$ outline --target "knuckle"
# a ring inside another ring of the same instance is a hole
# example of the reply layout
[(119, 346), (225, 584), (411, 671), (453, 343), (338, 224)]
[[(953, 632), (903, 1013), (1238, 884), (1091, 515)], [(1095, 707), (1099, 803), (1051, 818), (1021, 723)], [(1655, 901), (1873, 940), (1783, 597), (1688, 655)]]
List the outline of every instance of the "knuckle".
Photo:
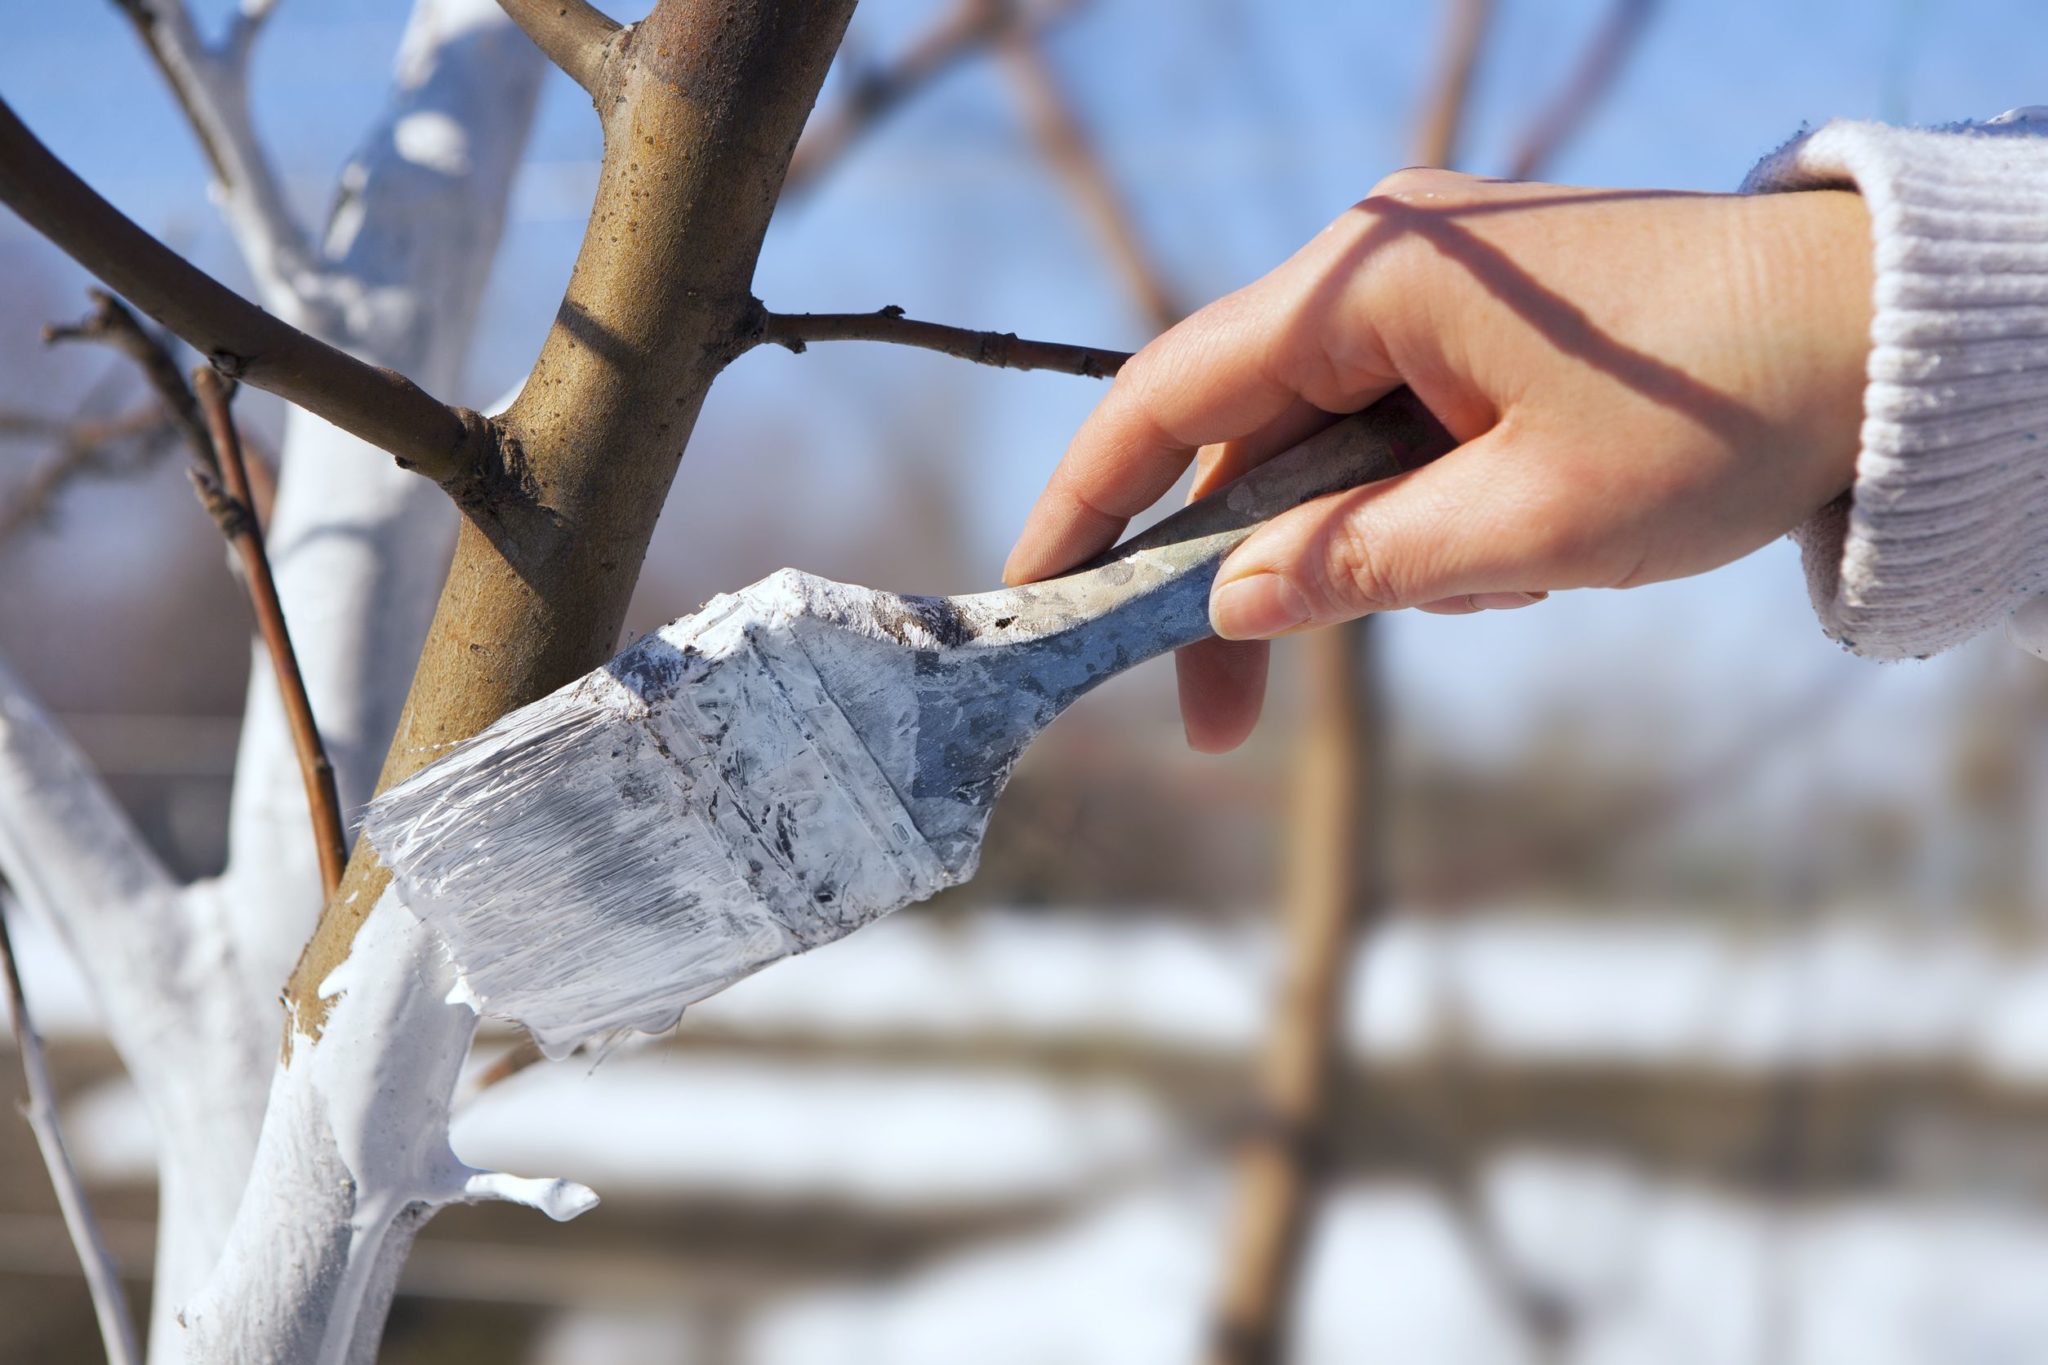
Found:
[(1381, 178), (1358, 207), (1366, 208), (1376, 203), (1406, 205), (1444, 200), (1460, 201), (1471, 198), (1474, 187), (1481, 183), (1476, 177), (1436, 167), (1411, 166), (1399, 169)]
[(1311, 560), (1315, 573), (1309, 586), (1318, 615), (1351, 616), (1361, 612), (1385, 610), (1401, 605), (1398, 586), (1381, 538), (1373, 533), (1367, 519), (1354, 515), (1337, 519), (1326, 532), (1320, 553)]

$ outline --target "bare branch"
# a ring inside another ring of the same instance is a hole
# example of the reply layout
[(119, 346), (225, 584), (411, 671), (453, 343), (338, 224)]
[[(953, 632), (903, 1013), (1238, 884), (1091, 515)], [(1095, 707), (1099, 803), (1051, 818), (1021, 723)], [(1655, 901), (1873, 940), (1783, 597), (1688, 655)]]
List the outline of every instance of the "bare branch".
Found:
[(209, 163), (227, 218), (253, 273), (277, 306), (298, 298), (293, 279), (314, 266), (305, 234), (287, 207), (279, 179), (257, 139), (249, 105), (247, 68), (254, 41), (275, 6), (275, 0), (245, 0), (238, 8), (220, 45), (210, 46), (202, 40), (182, 0), (113, 0), (134, 27), (184, 113)]
[(1606, 96), (1652, 16), (1657, 0), (1617, 0), (1592, 38), (1574, 73), (1543, 112), (1534, 120), (1515, 151), (1507, 173), (1510, 179), (1534, 179), (1555, 157), (1561, 146), (1577, 133), (1591, 113)]
[(87, 1283), (109, 1365), (135, 1365), (140, 1359), (133, 1322), (116, 1267), (102, 1237), (80, 1178), (66, 1146), (57, 1111), (56, 1098), (39, 1037), (30, 1019), (6, 922), (6, 897), (0, 894), (0, 995), (23, 1067), (28, 1099), (21, 1109), (36, 1138)]
[(792, 157), (784, 193), (807, 191), (846, 151), (910, 98), (970, 58), (988, 49), (1010, 29), (1045, 29), (1074, 10), (1078, 0), (1041, 0), (1037, 5), (1014, 0), (959, 0), (940, 14), (939, 19), (888, 66), (859, 69), (848, 80), (849, 92), (832, 114), (814, 121)]
[(601, 72), (613, 36), (620, 31), (621, 25), (583, 0), (499, 0), (500, 6), (534, 42), (548, 58), (595, 98)]
[(1470, 88), (1492, 14), (1494, 0), (1450, 0), (1447, 31), (1437, 77), (1426, 98), (1414, 141), (1414, 165), (1448, 167), (1456, 161), (1459, 137), (1467, 109)]
[(1094, 378), (1111, 377), (1129, 357), (1129, 353), (1095, 347), (1022, 339), (1014, 334), (974, 330), (907, 318), (902, 308), (891, 305), (872, 313), (834, 314), (764, 314), (758, 342), (776, 344), (800, 354), (813, 342), (850, 341), (884, 342), (932, 350), (983, 365), (1020, 370), (1048, 370)]
[(43, 439), (61, 439), (67, 436), (78, 423), (72, 419), (50, 417), (39, 414), (13, 411), (0, 411), (0, 440)]
[(56, 451), (33, 469), (0, 506), (0, 542), (47, 517), (59, 493), (74, 480), (90, 474), (130, 474), (147, 468), (173, 444), (174, 428), (158, 404), (150, 403), (147, 407), (107, 419), (82, 418), (69, 421), (0, 413), (0, 432), (10, 436), (32, 435), (56, 438)]
[(92, 289), (88, 291), (94, 305), (93, 312), (75, 324), (46, 324), (42, 333), (45, 344), (84, 340), (107, 345), (135, 362), (198, 462), (212, 464), (212, 445), (195, 400), (166, 341), (143, 326), (128, 309), (104, 290)]
[[(55, 440), (57, 451), (36, 468), (0, 508), (0, 541), (46, 516), (58, 493), (74, 479), (94, 474), (129, 475), (147, 468), (181, 435), (193, 459), (203, 468), (213, 465), (213, 446), (192, 394), (175, 360), (168, 340), (147, 328), (106, 291), (91, 290), (95, 311), (77, 323), (47, 325), (42, 332), (46, 343), (80, 340), (101, 343), (134, 361), (150, 384), (156, 401), (115, 417), (56, 419), (30, 414), (0, 413), (0, 438), (37, 437)], [(269, 461), (257, 451), (247, 462), (254, 506), (260, 516), (267, 516), (274, 495), (275, 477)]]
[(1085, 213), (1136, 303), (1153, 329), (1162, 331), (1179, 321), (1188, 310), (1176, 299), (1137, 230), (1126, 205), (1046, 56), (1038, 32), (1019, 26), (1004, 34), (1001, 53), (1040, 150)]
[(471, 1103), (483, 1092), (544, 1061), (545, 1055), (529, 1035), (521, 1038), (475, 1075), (457, 1107)]
[(0, 200), (92, 273), (212, 361), (216, 369), (271, 391), (394, 455), (401, 464), (446, 484), (489, 464), (496, 433), (480, 415), (444, 405), (397, 372), (374, 368), (262, 311), (168, 249), (97, 194), (43, 146), (4, 102), (0, 102)]
[(334, 771), (320, 737), (284, 617), (256, 515), (240, 441), (230, 414), (228, 389), (217, 373), (204, 367), (194, 371), (194, 387), (206, 416), (220, 484), (211, 484), (195, 473), (194, 486), (239, 556), (254, 615), (271, 661), (302, 771), (322, 877), (323, 895), (331, 897), (338, 887), (348, 858)]
[(245, 75), (255, 39), (275, 11), (278, 0), (243, 0), (230, 17), (228, 29), (219, 50), (230, 70)]

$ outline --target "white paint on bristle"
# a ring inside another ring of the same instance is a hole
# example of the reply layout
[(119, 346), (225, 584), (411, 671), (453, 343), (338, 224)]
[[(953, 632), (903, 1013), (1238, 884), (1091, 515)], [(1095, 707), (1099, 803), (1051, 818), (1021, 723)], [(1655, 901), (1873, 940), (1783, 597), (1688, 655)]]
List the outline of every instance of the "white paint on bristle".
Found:
[[(776, 960), (831, 940), (968, 875), (941, 862), (811, 664), (792, 626), (826, 612), (844, 622), (862, 615), (824, 598), (865, 592), (785, 570), (644, 638), (607, 667), (502, 720), (373, 804), (364, 828), (395, 877), (402, 901), (445, 939), (465, 997), (486, 1013), (523, 1023), (550, 1056), (625, 1030), (659, 1031), (674, 1026), (683, 1008)], [(550, 908), (546, 918), (521, 912), (532, 904)]]

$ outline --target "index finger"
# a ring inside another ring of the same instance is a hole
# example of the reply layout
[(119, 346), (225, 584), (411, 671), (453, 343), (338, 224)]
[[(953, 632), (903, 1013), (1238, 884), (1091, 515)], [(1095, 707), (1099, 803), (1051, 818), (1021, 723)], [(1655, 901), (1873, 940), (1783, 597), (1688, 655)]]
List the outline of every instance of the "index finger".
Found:
[(1155, 501), (1173, 485), (1200, 446), (1234, 439), (1254, 432), (1302, 400), (1301, 367), (1287, 362), (1304, 326), (1293, 297), (1299, 289), (1278, 271), (1203, 308), (1141, 349), (1119, 372), (1108, 395), (1082, 425), (1032, 510), (1004, 569), (1006, 582), (1029, 582), (1060, 571), (1110, 546), (1131, 517)]
[(1266, 311), (1247, 289), (1205, 306), (1143, 348), (1120, 370), (1109, 393), (1082, 424), (1031, 511), (1003, 573), (1011, 583), (1033, 581), (1071, 566), (1111, 545), (1131, 517), (1161, 497), (1184, 471), (1199, 446), (1245, 434), (1283, 411), (1295, 395), (1269, 375)]

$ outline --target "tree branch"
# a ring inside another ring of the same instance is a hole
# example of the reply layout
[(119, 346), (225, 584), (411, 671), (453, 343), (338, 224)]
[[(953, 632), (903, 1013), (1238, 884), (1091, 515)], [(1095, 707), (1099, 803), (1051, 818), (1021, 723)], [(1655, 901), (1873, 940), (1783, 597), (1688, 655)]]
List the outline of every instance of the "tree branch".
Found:
[(20, 898), (55, 927), (93, 993), (109, 1036), (156, 1122), (163, 1216), (160, 1220), (153, 1321), (168, 1323), (202, 1269), (218, 1254), (254, 1149), (267, 1059), (274, 1054), (274, 1033), (251, 1014), (236, 942), (222, 933), (210, 883), (180, 891), (77, 749), (0, 661), (0, 867)]
[(502, 8), (534, 42), (548, 58), (594, 97), (597, 95), (600, 76), (612, 37), (621, 30), (620, 24), (583, 0), (498, 0)]
[(100, 1233), (81, 1180), (69, 1154), (58, 1117), (55, 1092), (38, 1035), (30, 1018), (6, 921), (6, 896), (0, 893), (0, 999), (22, 1063), (28, 1097), (21, 1109), (35, 1136), (90, 1293), (109, 1365), (138, 1365), (140, 1360), (133, 1322), (114, 1262)]
[(271, 660), (303, 776), (325, 896), (331, 897), (339, 886), (347, 856), (334, 770), (320, 737), (280, 603), (257, 517), (241, 445), (231, 417), (227, 387), (214, 371), (202, 367), (194, 372), (194, 385), (206, 418), (220, 483), (211, 483), (195, 473), (194, 486), (239, 556), (255, 619)]
[(0, 102), (0, 200), (74, 259), (229, 375), (270, 391), (391, 453), (403, 465), (446, 485), (494, 464), (495, 431), (479, 414), (445, 406), (397, 372), (372, 367), (262, 311), (168, 249), (97, 194), (43, 146), (4, 102)]
[(231, 69), (245, 73), (255, 39), (275, 11), (279, 0), (242, 0), (230, 17), (228, 28), (219, 49)]
[[(211, 441), (166, 339), (144, 327), (131, 312), (104, 291), (94, 289), (94, 311), (78, 323), (45, 325), (44, 342), (91, 341), (106, 345), (135, 362), (150, 384), (155, 400), (123, 415), (105, 418), (50, 419), (30, 414), (0, 413), (0, 439), (23, 436), (56, 438), (57, 453), (37, 467), (12, 498), (0, 506), (0, 542), (44, 515), (57, 494), (72, 479), (96, 471), (129, 474), (146, 469), (176, 436), (182, 436), (193, 459), (204, 467), (213, 464)], [(260, 517), (267, 517), (274, 496), (275, 474), (261, 451), (250, 451), (247, 467), (252, 487), (252, 504)], [(134, 450), (123, 459), (120, 453), (125, 446)]]
[(182, 0), (113, 0), (132, 24), (184, 113), (208, 161), (229, 224), (256, 279), (275, 307), (290, 308), (303, 296), (297, 279), (314, 266), (305, 234), (285, 203), (280, 181), (257, 139), (249, 105), (247, 71), (253, 43), (275, 7), (275, 0), (242, 0), (220, 44), (211, 47), (202, 40)]
[(990, 46), (1011, 29), (1044, 29), (1074, 11), (1078, 0), (1041, 0), (1036, 5), (1018, 0), (957, 0), (890, 65), (856, 71), (847, 78), (848, 92), (832, 114), (814, 120), (792, 157), (784, 194), (807, 191), (853, 145), (917, 93)]
[(140, 472), (173, 444), (174, 428), (160, 406), (153, 402), (140, 409), (109, 418), (81, 418), (69, 421), (17, 415), (0, 415), (0, 431), (11, 437), (23, 435), (55, 436), (56, 452), (34, 468), (0, 505), (0, 543), (48, 515), (58, 493), (73, 480), (91, 472)]
[(1086, 215), (1148, 324), (1161, 332), (1179, 321), (1187, 312), (1163, 277), (1130, 216), (1129, 210), (1046, 56), (1038, 32), (1021, 26), (1011, 28), (1002, 38), (1002, 57), (1041, 152)]
[(0, 661), (0, 872), (12, 882), (18, 896), (63, 928), (66, 907), (78, 905), (110, 912), (114, 907), (168, 899), (176, 894), (176, 885), (85, 760), (40, 709), (4, 663)]
[(1444, 49), (1436, 78), (1425, 99), (1414, 142), (1414, 164), (1435, 167), (1451, 166), (1457, 158), (1459, 136), (1467, 108), (1469, 93), (1493, 9), (1493, 0), (1451, 0)]
[(68, 341), (91, 341), (108, 346), (135, 362), (195, 459), (204, 466), (213, 463), (212, 444), (196, 402), (165, 340), (146, 329), (125, 306), (104, 290), (95, 288), (88, 291), (95, 308), (87, 317), (73, 324), (47, 324), (41, 333), (46, 346)]
[(1653, 14), (1657, 0), (1617, 0), (1594, 35), (1574, 72), (1553, 100), (1532, 123), (1511, 159), (1508, 178), (1522, 180), (1536, 178), (1609, 92)]
[(545, 1056), (530, 1035), (522, 1035), (519, 1039), (473, 1077), (460, 1104), (470, 1103), (483, 1092), (544, 1061)]
[(907, 318), (900, 307), (889, 306), (872, 313), (836, 314), (764, 314), (757, 344), (773, 343), (800, 354), (813, 342), (850, 341), (883, 342), (931, 350), (983, 365), (1020, 370), (1047, 370), (1094, 378), (1113, 377), (1130, 353), (1094, 347), (1021, 339), (1014, 334), (974, 330)]

